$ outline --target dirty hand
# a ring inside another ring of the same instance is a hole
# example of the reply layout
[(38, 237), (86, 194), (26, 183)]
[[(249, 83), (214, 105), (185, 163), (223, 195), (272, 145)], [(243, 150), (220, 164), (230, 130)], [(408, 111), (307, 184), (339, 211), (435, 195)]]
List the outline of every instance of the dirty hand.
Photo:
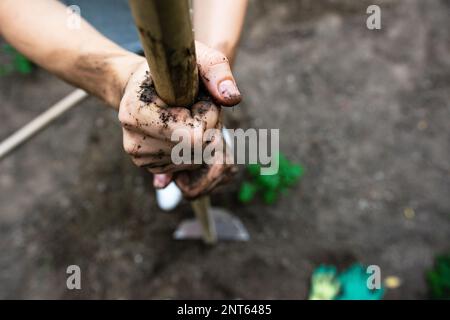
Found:
[(241, 97), (236, 85), (227, 59), (223, 54), (196, 41), (197, 60), (200, 76), (205, 87), (214, 102), (206, 101), (200, 101), (194, 104), (190, 109), (182, 107), (168, 107), (154, 91), (148, 66), (144, 59), (132, 73), (128, 80), (119, 108), (119, 118), (123, 128), (123, 142), (125, 151), (131, 156), (134, 163), (140, 167), (144, 167), (154, 174), (154, 187), (163, 188), (174, 178), (187, 198), (194, 198), (209, 191), (215, 186), (226, 179), (233, 167), (229, 165), (221, 164), (206, 165), (184, 164), (176, 165), (172, 163), (171, 156), (172, 147), (177, 143), (170, 140), (174, 130), (183, 129), (190, 133), (193, 144), (200, 143), (204, 146), (202, 139), (205, 130), (214, 128), (221, 129), (220, 106), (233, 106), (240, 102)]

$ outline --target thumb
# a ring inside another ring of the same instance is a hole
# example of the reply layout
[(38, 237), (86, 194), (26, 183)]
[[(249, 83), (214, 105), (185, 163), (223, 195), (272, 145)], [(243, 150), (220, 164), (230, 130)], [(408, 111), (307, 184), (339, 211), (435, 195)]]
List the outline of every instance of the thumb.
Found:
[(153, 183), (154, 187), (157, 189), (161, 189), (166, 187), (172, 180), (172, 174), (154, 174)]
[(233, 106), (237, 104), (241, 101), (241, 95), (237, 87), (233, 76), (231, 70), (228, 59), (222, 53), (196, 41), (197, 61), (201, 78), (210, 95), (220, 104), (224, 106)]

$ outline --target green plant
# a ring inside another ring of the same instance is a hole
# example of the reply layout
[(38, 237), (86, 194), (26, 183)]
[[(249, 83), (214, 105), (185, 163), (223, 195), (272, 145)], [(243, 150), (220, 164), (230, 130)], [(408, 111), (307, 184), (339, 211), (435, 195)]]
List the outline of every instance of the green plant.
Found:
[(0, 76), (9, 74), (16, 71), (22, 74), (28, 74), (32, 72), (33, 66), (31, 62), (11, 46), (7, 44), (4, 44), (0, 51), (10, 56), (11, 63), (0, 65)]
[(450, 255), (443, 255), (436, 258), (434, 268), (427, 272), (426, 276), (428, 284), (430, 291), (430, 297), (433, 299), (441, 299), (450, 300)]
[(288, 188), (293, 186), (304, 174), (304, 168), (300, 165), (291, 163), (284, 155), (278, 154), (279, 169), (277, 174), (273, 175), (261, 175), (261, 165), (257, 164), (252, 164), (247, 166), (247, 171), (250, 177), (250, 181), (245, 181), (241, 186), (239, 193), (239, 200), (244, 203), (247, 203), (253, 200), (258, 193), (262, 195), (264, 201), (268, 204), (274, 203), (278, 198), (281, 193), (286, 193)]

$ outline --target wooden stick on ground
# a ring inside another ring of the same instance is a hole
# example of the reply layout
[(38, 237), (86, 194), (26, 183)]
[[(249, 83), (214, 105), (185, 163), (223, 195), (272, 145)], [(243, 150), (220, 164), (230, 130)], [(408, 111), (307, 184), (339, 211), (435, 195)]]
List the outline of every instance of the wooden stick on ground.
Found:
[(0, 143), (0, 159), (6, 156), (10, 152), (20, 145), (25, 142), (56, 119), (81, 101), (88, 97), (88, 93), (81, 89), (76, 89), (71, 93), (24, 126)]
[[(157, 94), (170, 106), (189, 106), (193, 104), (198, 92), (198, 73), (195, 52), (195, 45), (189, 9), (189, 4), (187, 0), (129, 0), (131, 9), (151, 72)], [(191, 202), (192, 207), (199, 222), (202, 226), (204, 241), (211, 244), (217, 242), (217, 236), (213, 220), (209, 212), (210, 201), (207, 195)]]

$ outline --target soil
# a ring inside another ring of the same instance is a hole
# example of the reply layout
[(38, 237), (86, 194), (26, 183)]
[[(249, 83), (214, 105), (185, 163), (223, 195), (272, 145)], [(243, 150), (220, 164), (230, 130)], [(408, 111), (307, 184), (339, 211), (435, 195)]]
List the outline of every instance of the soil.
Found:
[(146, 103), (150, 103), (155, 101), (156, 96), (156, 92), (154, 87), (152, 84), (149, 73), (147, 70), (146, 74), (146, 78), (140, 86), (140, 89), (138, 93), (139, 100)]
[[(380, 266), (383, 278), (393, 275), (401, 278), (401, 287), (387, 291), (386, 299), (415, 299), (428, 297), (424, 273), (433, 263), (434, 255), (450, 251), (450, 129), (447, 122), (450, 117), (450, 5), (446, 0), (361, 1), (337, 0), (252, 0), (235, 68), (236, 78), (244, 99), (240, 106), (226, 110), (228, 127), (280, 128), (280, 147), (288, 158), (305, 166), (306, 173), (302, 181), (274, 205), (268, 206), (259, 200), (244, 206), (237, 201), (237, 193), (243, 172), (230, 184), (212, 196), (213, 205), (226, 208), (242, 219), (252, 237), (248, 243), (223, 243), (211, 248), (199, 242), (173, 241), (171, 235), (180, 221), (193, 215), (189, 204), (184, 202), (172, 213), (161, 212), (156, 205), (150, 174), (134, 166), (122, 150), (121, 130), (115, 113), (93, 97), (66, 114), (47, 129), (0, 163), (0, 298), (147, 298), (307, 298), (311, 273), (319, 264), (328, 263), (343, 268), (356, 261)], [(42, 70), (29, 75), (11, 75), (0, 78), (0, 138), (4, 138), (74, 89)], [(382, 7), (382, 30), (366, 29), (366, 7), (376, 2)], [(74, 263), (82, 269), (81, 291), (66, 289), (66, 267)]]

